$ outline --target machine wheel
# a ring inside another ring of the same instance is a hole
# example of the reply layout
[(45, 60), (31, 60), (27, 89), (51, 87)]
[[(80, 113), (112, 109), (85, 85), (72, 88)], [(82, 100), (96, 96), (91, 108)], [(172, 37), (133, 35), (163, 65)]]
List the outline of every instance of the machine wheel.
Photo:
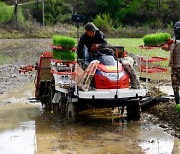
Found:
[(127, 106), (127, 118), (131, 120), (139, 120), (140, 118), (141, 113), (140, 115), (141, 111), (141, 110), (139, 101), (135, 101), (137, 102), (130, 102)]
[(41, 101), (42, 105), (44, 105), (46, 110), (49, 110), (53, 111), (54, 109), (54, 107), (52, 101), (52, 97), (53, 97), (55, 92), (54, 81), (52, 80), (53, 81), (47, 80), (43, 81), (40, 82), (39, 91), (39, 96), (38, 96)]
[(60, 108), (59, 109), (59, 104), (57, 103), (53, 103), (53, 109), (55, 112), (59, 112)]
[(71, 121), (75, 121), (76, 115), (77, 115), (76, 108), (74, 104), (75, 103), (69, 102), (68, 101), (67, 106), (66, 115), (67, 119)]
[(66, 106), (67, 98), (66, 94), (62, 93), (61, 92), (61, 97), (59, 102), (60, 114), (63, 116), (67, 115), (66, 114)]

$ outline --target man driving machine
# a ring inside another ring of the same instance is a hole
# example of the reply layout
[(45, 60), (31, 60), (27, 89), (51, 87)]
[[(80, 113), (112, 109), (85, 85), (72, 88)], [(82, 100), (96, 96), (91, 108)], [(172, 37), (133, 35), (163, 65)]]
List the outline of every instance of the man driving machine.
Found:
[(91, 22), (90, 22), (85, 25), (85, 32), (82, 34), (78, 43), (77, 52), (79, 58), (83, 58), (84, 65), (86, 65), (87, 66), (93, 59), (92, 55), (94, 51), (97, 51), (98, 49), (106, 47), (107, 43), (107, 42), (103, 33)]
[[(102, 48), (105, 48), (107, 44), (107, 42), (104, 35), (93, 23), (90, 22), (85, 25), (85, 32), (82, 34), (78, 43), (77, 52), (79, 58), (83, 58), (83, 63), (86, 68), (93, 59), (93, 53), (97, 51)], [(135, 71), (131, 65), (126, 63), (122, 64), (124, 67), (124, 68), (128, 74), (130, 78), (130, 80), (131, 88), (136, 89), (140, 88), (140, 84), (135, 72)]]

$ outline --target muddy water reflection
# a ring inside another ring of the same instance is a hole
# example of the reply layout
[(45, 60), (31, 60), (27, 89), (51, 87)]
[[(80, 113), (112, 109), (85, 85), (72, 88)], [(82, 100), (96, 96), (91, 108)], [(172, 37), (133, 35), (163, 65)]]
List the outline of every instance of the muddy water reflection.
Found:
[[(90, 110), (82, 114), (76, 123), (70, 123), (66, 119), (62, 119), (59, 115), (46, 113), (41, 114), (36, 106), (24, 104), (12, 104), (1, 107), (0, 112), (1, 122), (0, 129), (1, 127), (0, 138), (0, 153), (4, 154), (15, 153), (30, 153), (48, 153), (79, 153), (86, 154), (96, 153), (100, 154), (109, 153), (154, 153), (172, 153), (172, 151), (178, 154), (180, 146), (180, 141), (167, 134), (160, 128), (145, 120), (137, 122), (129, 122), (122, 118), (118, 118), (117, 116), (111, 116), (107, 118), (103, 118), (103, 113), (105, 115), (110, 114), (109, 110), (95, 110), (97, 111)], [(12, 112), (11, 107), (15, 107), (17, 112)], [(7, 125), (9, 123), (14, 125)], [(6, 124), (6, 127), (2, 126)], [(9, 116), (7, 118), (8, 112)]]
[(141, 128), (139, 144), (142, 148), (145, 153), (160, 154), (160, 153), (167, 154), (173, 153), (174, 154), (179, 154), (180, 152), (180, 140), (170, 135), (163, 131), (163, 129), (158, 127), (158, 126), (146, 120), (142, 120), (141, 124)]
[[(23, 100), (19, 98), (19, 102), (12, 104), (5, 105), (0, 107), (0, 154), (9, 154), (13, 153), (24, 154), (41, 153), (45, 154), (68, 153), (75, 154), (73, 153), (87, 154), (96, 153), (100, 154), (115, 153), (121, 154), (134, 153), (150, 153), (154, 154), (163, 153), (180, 153), (180, 140), (177, 139), (164, 132), (164, 130), (153, 124), (145, 118), (146, 114), (144, 114), (140, 122), (129, 122), (124, 118), (113, 115), (108, 109), (91, 110), (87, 110), (81, 113), (76, 123), (72, 123), (67, 120), (62, 118), (57, 114), (51, 114), (47, 112), (42, 113), (38, 104), (34, 105), (21, 102)], [(1, 102), (8, 97), (0, 98), (0, 99)], [(24, 96), (23, 91), (21, 96)]]
[(16, 103), (18, 104), (11, 104), (3, 106), (0, 109), (0, 152), (1, 154), (5, 154), (18, 153), (18, 154), (22, 153), (33, 153), (35, 148), (34, 140), (35, 134), (35, 120), (34, 120), (36, 116), (40, 116), (41, 111), (40, 113), (39, 107), (38, 109), (37, 106), (28, 104)]
[(1, 131), (0, 138), (0, 153), (3, 154), (33, 154), (36, 148), (35, 139), (35, 130), (34, 121), (27, 121), (29, 122), (24, 122), (20, 127), (20, 128), (9, 129), (8, 131), (2, 132)]
[(91, 112), (86, 112), (86, 116), (82, 115), (78, 122), (74, 123), (69, 123), (65, 120), (61, 120), (55, 116), (51, 116), (44, 115), (36, 119), (36, 125), (36, 129), (37, 153), (45, 152), (50, 153), (89, 153), (125, 153), (123, 154), (132, 153), (150, 153), (154, 154), (163, 153), (179, 153), (180, 145), (180, 141), (166, 133), (162, 129), (148, 121), (144, 119), (140, 122), (128, 122), (122, 118), (118, 118), (115, 116), (111, 116), (111, 118), (103, 118), (103, 112), (107, 117), (107, 110), (95, 110), (98, 112), (92, 112), (92, 109)]
[[(137, 139), (139, 135), (139, 130), (136, 130), (136, 128), (139, 129), (139, 123), (127, 123), (117, 119), (118, 121), (116, 123), (114, 119), (114, 124), (112, 124), (112, 120), (109, 119), (95, 118), (88, 117), (86, 112), (86, 116), (81, 115), (77, 123), (71, 123), (65, 120), (61, 120), (55, 116), (51, 117), (44, 115), (36, 119), (36, 131), (37, 149), (37, 153), (43, 152), (54, 153), (52, 152), (73, 153), (109, 153), (107, 152), (114, 153), (129, 153), (133, 152), (138, 153), (142, 153), (142, 149), (138, 145), (138, 141)], [(128, 127), (132, 128), (131, 133), (129, 133)], [(134, 126), (134, 131), (133, 129)]]

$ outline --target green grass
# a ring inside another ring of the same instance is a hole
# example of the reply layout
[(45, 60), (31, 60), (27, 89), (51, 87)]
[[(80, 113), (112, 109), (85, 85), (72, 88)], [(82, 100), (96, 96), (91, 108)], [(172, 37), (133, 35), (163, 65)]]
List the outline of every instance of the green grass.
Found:
[(132, 38), (133, 39), (125, 38), (111, 38), (106, 40), (109, 42), (107, 43), (113, 45), (117, 45), (124, 46), (126, 51), (136, 54), (139, 54), (139, 45), (142, 45), (143, 43), (142, 39), (138, 39), (140, 38), (136, 39)]
[[(140, 38), (134, 38), (136, 39), (132, 38), (133, 39), (129, 38), (111, 38), (106, 40), (109, 42), (107, 43), (113, 45), (117, 45), (124, 46), (125, 50), (126, 51), (130, 53), (136, 54), (137, 55), (141, 55), (141, 50), (139, 48), (140, 45), (143, 45), (143, 40)], [(149, 56), (162, 56), (167, 57), (169, 56), (169, 52), (163, 50), (159, 48), (157, 48), (153, 50), (148, 50)], [(142, 53), (143, 56), (146, 56), (146, 50), (143, 50)]]
[[(118, 45), (123, 46), (125, 47), (125, 51), (141, 56), (141, 54), (145, 57), (148, 53), (148, 57), (157, 56), (162, 57), (169, 58), (169, 55), (170, 53), (159, 48), (158, 48), (151, 50), (147, 50), (149, 51), (142, 49), (144, 50), (139, 49), (139, 46), (144, 44), (143, 41), (143, 39), (139, 38), (136, 39), (132, 38), (133, 39), (129, 38), (110, 38), (112, 39), (107, 39), (108, 43), (109, 44), (114, 45)], [(163, 67), (168, 65), (168, 61), (161, 62)]]
[(2, 55), (0, 53), (0, 65), (4, 64), (8, 64), (12, 62), (13, 61), (11, 57)]

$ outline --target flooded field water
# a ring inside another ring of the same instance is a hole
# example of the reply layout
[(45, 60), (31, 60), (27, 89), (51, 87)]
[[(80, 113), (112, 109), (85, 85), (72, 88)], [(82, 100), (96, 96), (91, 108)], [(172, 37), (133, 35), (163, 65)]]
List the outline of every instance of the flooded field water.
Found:
[(58, 113), (50, 114), (50, 112), (45, 112), (40, 103), (29, 103), (28, 98), (33, 97), (33, 85), (29, 84), (20, 88), (0, 96), (0, 101), (2, 105), (0, 108), (0, 153), (3, 154), (31, 154), (35, 153), (50, 154), (113, 154), (127, 154), (131, 153), (135, 154), (139, 153), (158, 154), (172, 154), (170, 153), (179, 154), (180, 152), (180, 140), (170, 135), (156, 124), (149, 121), (147, 117), (151, 115), (143, 113), (140, 121), (127, 121), (125, 117), (121, 117), (112, 114), (111, 110), (107, 109), (90, 109), (82, 112), (76, 122), (70, 122), (66, 119), (62, 118)]

